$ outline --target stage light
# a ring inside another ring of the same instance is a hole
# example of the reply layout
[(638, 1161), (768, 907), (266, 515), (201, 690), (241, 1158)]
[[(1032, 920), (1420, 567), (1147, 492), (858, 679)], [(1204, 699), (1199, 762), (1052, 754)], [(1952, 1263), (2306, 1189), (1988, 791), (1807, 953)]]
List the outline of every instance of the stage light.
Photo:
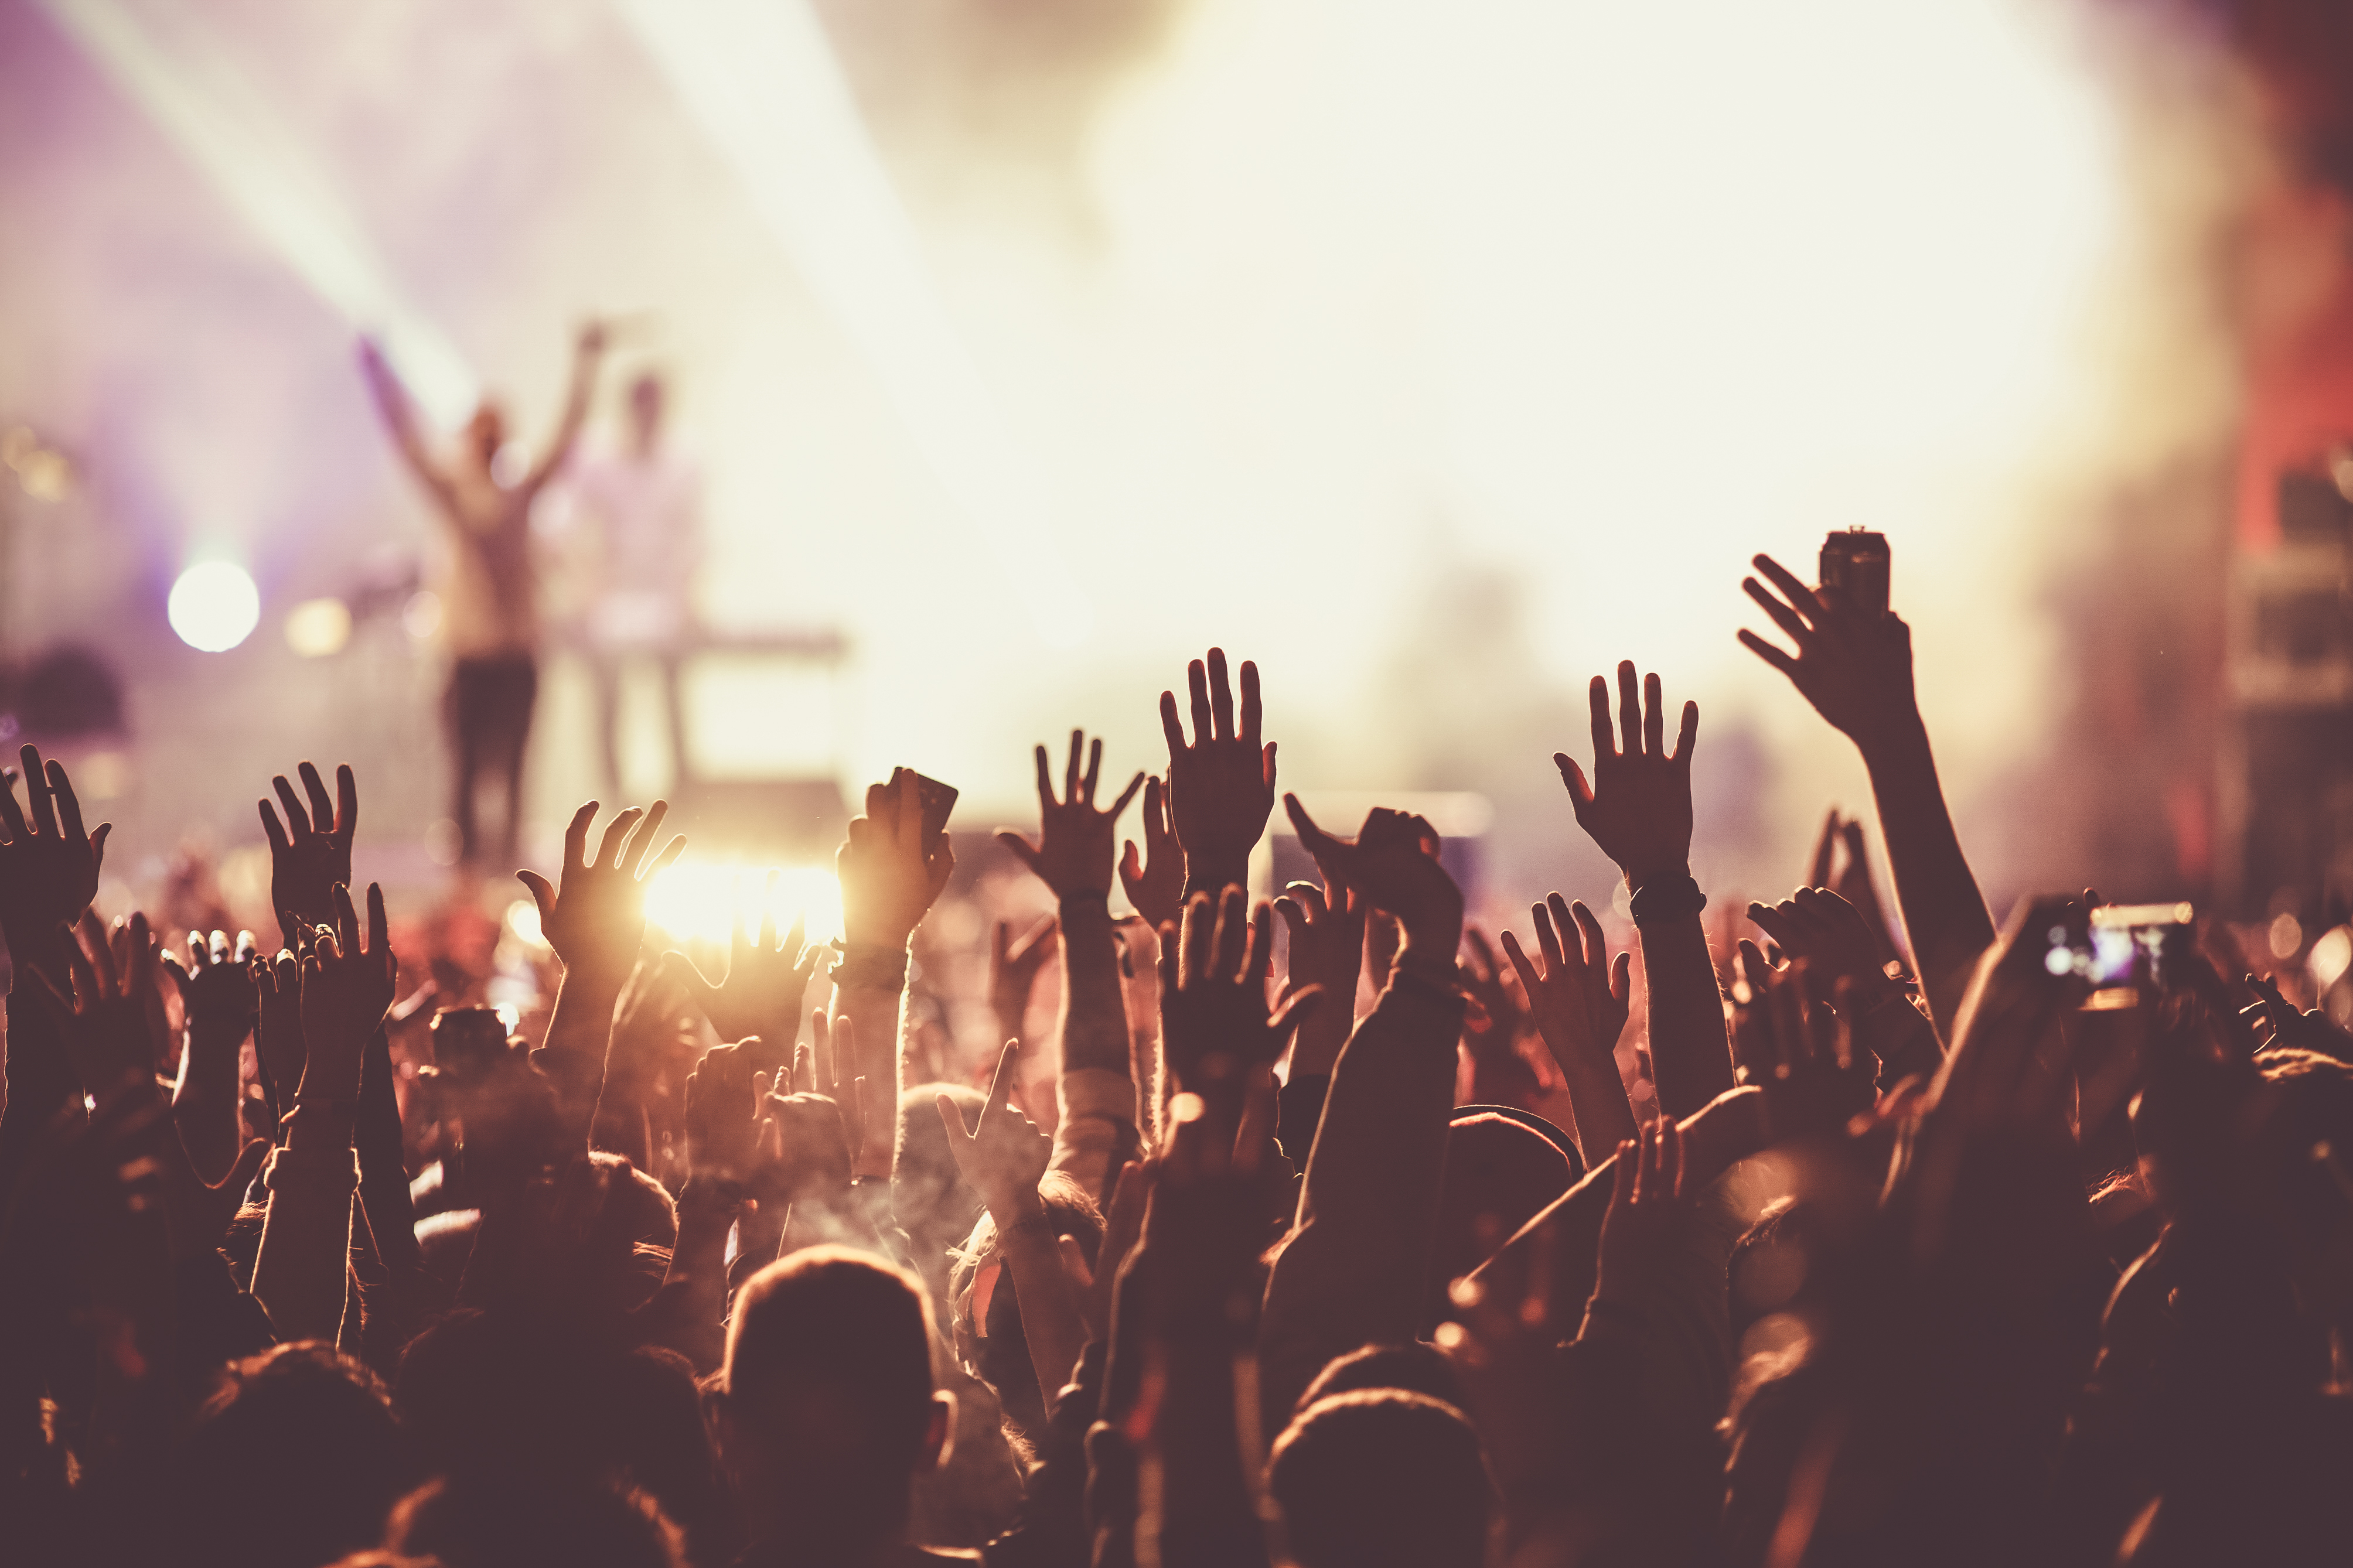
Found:
[(201, 651), (220, 652), (239, 646), (255, 628), (259, 619), (259, 596), (253, 580), (244, 569), (234, 563), (216, 560), (189, 566), (171, 588), (166, 608), (169, 623), (184, 642)]
[(797, 919), (807, 921), (807, 941), (828, 942), (841, 934), (840, 887), (831, 870), (819, 867), (765, 868), (701, 861), (688, 858), (665, 869), (648, 889), (646, 906), (648, 921), (676, 941), (701, 941), (724, 947), (740, 919), (754, 928), (765, 912), (765, 878), (773, 868), (778, 876), (773, 911), (780, 936)]
[(283, 628), (288, 645), (297, 655), (308, 658), (326, 658), (339, 652), (348, 644), (353, 622), (348, 607), (340, 599), (326, 597), (303, 601), (288, 613)]

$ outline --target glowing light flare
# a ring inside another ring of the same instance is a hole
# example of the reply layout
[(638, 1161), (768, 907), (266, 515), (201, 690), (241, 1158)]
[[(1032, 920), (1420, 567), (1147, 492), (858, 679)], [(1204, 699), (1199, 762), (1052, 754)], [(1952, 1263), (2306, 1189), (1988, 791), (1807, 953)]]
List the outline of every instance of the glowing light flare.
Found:
[(1034, 633), (1050, 647), (1074, 647), (1090, 635), (1094, 611), (1055, 541), (1036, 524), (1044, 501), (923, 265), (921, 246), (815, 15), (802, 0), (618, 0), (616, 8), (675, 88), (681, 107), (735, 173), (758, 215), (806, 285), (869, 366), (951, 504), (1006, 570), (1008, 585), (1027, 609)]
[(222, 652), (238, 646), (253, 632), (260, 617), (259, 591), (251, 576), (236, 563), (216, 560), (190, 565), (174, 583), (167, 601), (167, 617), (174, 632), (187, 645), (201, 651)]
[(2353, 964), (2353, 928), (2337, 926), (2325, 932), (2315, 942), (2307, 957), (2307, 964), (2316, 988), (2323, 993), (2330, 990)]
[(348, 607), (341, 599), (323, 597), (302, 602), (289, 611), (283, 627), (288, 647), (300, 657), (310, 658), (326, 658), (339, 652), (347, 645), (353, 625)]
[[(729, 942), (740, 921), (752, 927), (772, 912), (780, 935), (797, 920), (806, 921), (807, 942), (830, 942), (841, 934), (839, 885), (831, 869), (820, 867), (749, 867), (741, 863), (697, 860), (689, 855), (661, 872), (648, 888), (647, 903), (648, 922), (676, 942), (702, 942), (723, 947)], [(773, 906), (767, 900), (767, 878), (772, 871), (776, 875)]]
[(375, 336), (401, 379), (435, 423), (453, 430), (470, 416), (480, 396), (475, 376), (453, 344), (401, 295), (378, 255), (328, 180), (301, 154), (308, 141), (285, 126), (203, 28), (196, 6), (132, 7), (113, 0), (43, 0), (48, 13), (124, 97), (135, 103), (311, 288), (355, 328)]

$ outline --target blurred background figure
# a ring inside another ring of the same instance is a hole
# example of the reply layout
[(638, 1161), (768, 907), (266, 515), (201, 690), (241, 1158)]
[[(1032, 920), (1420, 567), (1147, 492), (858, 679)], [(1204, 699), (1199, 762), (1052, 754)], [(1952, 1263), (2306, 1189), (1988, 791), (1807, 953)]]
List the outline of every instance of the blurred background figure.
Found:
[(696, 623), (692, 592), (703, 554), (701, 471), (694, 460), (663, 441), (668, 392), (660, 374), (649, 369), (629, 383), (626, 433), (615, 449), (590, 454), (575, 465), (565, 488), (575, 509), (569, 525), (586, 534), (579, 542), (587, 552), (587, 591), (577, 630), (595, 688), (601, 755), (608, 788), (623, 791), (620, 730), (622, 680), (633, 660), (649, 660), (659, 674), (671, 788), (691, 776), (679, 672)]
[[(586, 416), (605, 344), (604, 328), (593, 321), (579, 331), (566, 403), (556, 433), (536, 463), (509, 447), (502, 411), (485, 397), (467, 426), (454, 461), (442, 461), (429, 449), (409, 398), (375, 342), (363, 339), (361, 360), (371, 390), (398, 450), (427, 490), (445, 529), (439, 581), (442, 643), (451, 662), (445, 709), (454, 763), (453, 817), (466, 864), (512, 862), (522, 825), (523, 763), (538, 687), (539, 620), (537, 575), (532, 555), (531, 511), (537, 496), (567, 458)], [(485, 841), (477, 822), (477, 795), (485, 776), (504, 788), (497, 837)]]

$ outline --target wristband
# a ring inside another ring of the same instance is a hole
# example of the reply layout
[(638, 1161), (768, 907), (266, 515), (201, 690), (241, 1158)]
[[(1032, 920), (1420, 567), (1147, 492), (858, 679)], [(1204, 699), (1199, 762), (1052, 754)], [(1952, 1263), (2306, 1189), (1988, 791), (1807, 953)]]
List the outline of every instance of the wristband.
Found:
[(901, 990), (905, 984), (910, 956), (903, 945), (896, 950), (874, 947), (844, 948), (843, 956), (829, 976), (837, 987), (845, 990), (860, 989)]
[(1400, 952), (1392, 966), (1393, 973), (1412, 978), (1451, 994), (1461, 994), (1460, 967), (1452, 959), (1425, 955), (1409, 948)]
[(1695, 879), (1687, 874), (1680, 878), (1651, 882), (1634, 891), (1630, 901), (1630, 915), (1638, 927), (1656, 922), (1668, 922), (1700, 913), (1707, 901)]
[(1002, 1231), (1000, 1238), (1005, 1239), (1044, 1232), (1050, 1236), (1054, 1234), (1054, 1221), (1051, 1212), (1041, 1206), (1025, 1215)]

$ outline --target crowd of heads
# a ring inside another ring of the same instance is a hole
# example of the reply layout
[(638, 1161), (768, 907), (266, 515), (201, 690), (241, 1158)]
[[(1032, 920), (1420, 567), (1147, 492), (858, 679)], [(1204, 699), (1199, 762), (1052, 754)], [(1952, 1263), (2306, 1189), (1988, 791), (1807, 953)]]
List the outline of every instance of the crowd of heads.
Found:
[[(2353, 1521), (2353, 1047), (2306, 978), (2206, 911), (2120, 911), (2081, 891), (1989, 912), (1946, 810), (1900, 617), (1760, 558), (1747, 589), (1780, 636), (1742, 635), (1869, 764), (1878, 839), (1834, 814), (1802, 888), (1732, 908), (1690, 874), (1698, 712), (1629, 666), (1593, 681), (1591, 746), (1563, 750), (1561, 830), (1588, 834), (1625, 874), (1630, 919), (1551, 898), (1490, 942), (1421, 818), (1381, 809), (1344, 832), (1281, 792), (1256, 670), (1213, 649), (1162, 702), (1166, 767), (1109, 790), (1099, 742), (1037, 754), (1039, 831), (1000, 836), (1043, 921), (976, 919), (928, 781), (905, 769), (868, 790), (839, 853), (842, 940), (749, 923), (725, 946), (675, 952), (647, 925), (647, 886), (681, 851), (662, 806), (575, 816), (553, 873), (522, 872), (544, 941), (532, 948), (469, 900), (400, 914), (352, 879), (361, 781), (303, 765), (265, 802), (278, 949), (191, 930), (217, 907), (195, 875), (164, 889), (155, 921), (92, 913), (109, 830), (86, 824), (68, 771), (30, 749), (0, 805), (0, 928), (11, 963), (0, 1154), (0, 1559), (34, 1564), (859, 1565), (970, 1559), (1018, 1566), (2274, 1563), (2337, 1561)], [(1253, 902), (1252, 849), (1284, 810), (1318, 878)]]

